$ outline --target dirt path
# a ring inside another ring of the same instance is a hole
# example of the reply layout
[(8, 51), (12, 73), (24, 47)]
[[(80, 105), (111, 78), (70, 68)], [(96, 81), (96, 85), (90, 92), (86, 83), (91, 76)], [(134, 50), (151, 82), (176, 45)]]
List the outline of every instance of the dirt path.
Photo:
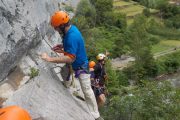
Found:
[(162, 56), (176, 52), (180, 50), (180, 47), (176, 47), (162, 52), (156, 53), (154, 56), (155, 59)]
[[(131, 62), (135, 61), (135, 58), (130, 56), (126, 56), (126, 57), (122, 59), (120, 58), (113, 59), (111, 63), (112, 63), (113, 70), (114, 69), (116, 69), (121, 70), (129, 65)], [(180, 50), (180, 47), (176, 47), (162, 52), (156, 53), (153, 57), (156, 59), (162, 56), (166, 56), (164, 55), (170, 54), (176, 52)]]
[(127, 56), (127, 58), (121, 59), (123, 58), (119, 58), (113, 59), (111, 63), (112, 63), (112, 65), (113, 69), (117, 69), (121, 70), (126, 67), (131, 63), (129, 62), (135, 61), (134, 57)]

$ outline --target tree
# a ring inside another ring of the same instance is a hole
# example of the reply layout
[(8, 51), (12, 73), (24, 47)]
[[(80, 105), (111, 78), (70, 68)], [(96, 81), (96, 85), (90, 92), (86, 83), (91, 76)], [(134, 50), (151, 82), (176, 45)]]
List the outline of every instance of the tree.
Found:
[(161, 13), (163, 18), (165, 19), (170, 18), (172, 17), (180, 14), (180, 6), (176, 6), (168, 4), (161, 4), (159, 7)]
[(73, 24), (77, 26), (82, 33), (83, 33), (89, 29), (90, 27), (87, 20), (84, 16), (76, 16), (78, 17), (74, 17), (71, 21)]
[(86, 44), (88, 49), (87, 50), (88, 55), (90, 55), (92, 57), (102, 52), (102, 53), (106, 51), (107, 49), (111, 54), (112, 56), (113, 52), (112, 52), (115, 45), (114, 46), (114, 41), (118, 39), (121, 35), (121, 29), (118, 28), (113, 26), (107, 26), (105, 27), (96, 27), (88, 30), (84, 35), (84, 36), (86, 39)]
[(180, 27), (180, 21), (179, 23), (180, 19), (180, 14), (175, 16), (174, 16), (166, 20), (165, 21), (165, 25), (170, 28), (174, 28), (179, 29)]
[(97, 17), (97, 22), (99, 25), (105, 22), (106, 21), (105, 16), (106, 13), (108, 12), (112, 12), (113, 6), (113, 0), (95, 0), (94, 3), (94, 5), (96, 9), (97, 14), (96, 19)]
[(104, 13), (104, 20), (105, 18), (104, 24), (110, 26), (115, 26), (121, 29), (126, 29), (127, 25), (126, 19), (126, 15), (124, 14), (119, 13), (115, 13), (111, 11), (109, 12)]
[(146, 77), (151, 77), (155, 76), (157, 72), (157, 68), (153, 58), (153, 56), (151, 53), (151, 48), (147, 33), (148, 25), (147, 18), (143, 16), (138, 16), (135, 20), (131, 27), (130, 27), (129, 31), (127, 35), (129, 40), (131, 40), (129, 45), (131, 50), (132, 50), (132, 54), (135, 58), (135, 63), (133, 66), (133, 73), (132, 71), (135, 80), (139, 80)]
[(150, 10), (149, 8), (145, 8), (144, 10), (143, 8), (143, 14), (147, 17), (149, 17), (151, 15)]
[(115, 47), (113, 49), (113, 56), (111, 56), (115, 58), (116, 57), (121, 57), (121, 55), (129, 53), (131, 51), (129, 45), (130, 41), (129, 43), (129, 38), (127, 37), (128, 35), (127, 36), (127, 31), (123, 33), (122, 33), (121, 37), (120, 35), (118, 39), (116, 39), (115, 43)]
[(86, 19), (88, 26), (93, 27), (95, 26), (96, 20), (96, 11), (93, 5), (87, 0), (81, 0), (77, 7), (76, 14), (75, 13), (76, 17), (82, 17), (82, 16)]
[(119, 91), (118, 95), (112, 97), (109, 101), (112, 101), (107, 105), (102, 113), (104, 119), (109, 120), (171, 120), (171, 119), (175, 120), (179, 120), (180, 118), (179, 110), (180, 110), (179, 100), (180, 98), (180, 89), (176, 88), (173, 87), (170, 83), (166, 81), (162, 82), (153, 82), (143, 81), (141, 86), (133, 88), (129, 87), (128, 88), (122, 87)]

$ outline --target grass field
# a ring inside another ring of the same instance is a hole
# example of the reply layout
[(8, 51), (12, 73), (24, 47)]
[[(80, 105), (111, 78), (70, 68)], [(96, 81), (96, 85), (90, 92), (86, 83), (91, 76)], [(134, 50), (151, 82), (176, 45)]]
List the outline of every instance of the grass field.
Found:
[(118, 2), (114, 2), (113, 5), (114, 7), (121, 6), (119, 7), (129, 5), (133, 4), (133, 2), (129, 2), (121, 1), (116, 1)]
[(133, 24), (133, 17), (139, 14), (141, 14), (144, 8), (143, 6), (139, 5), (136, 3), (132, 1), (128, 2), (124, 1), (117, 1), (113, 3), (114, 7), (114, 12), (116, 12), (126, 14), (127, 18), (127, 23), (129, 26), (132, 22)]
[(152, 47), (152, 52), (153, 54), (164, 51), (175, 48), (176, 47), (180, 47), (180, 39), (179, 41), (177, 40), (161, 40), (163, 41), (159, 41), (161, 42), (157, 44)]
[(132, 18), (128, 18), (127, 21), (127, 25), (129, 25), (133, 23), (134, 19)]
[(139, 5), (131, 5), (127, 7), (122, 9), (117, 9), (119, 8), (115, 9), (115, 12), (119, 12), (129, 14), (127, 13), (136, 12), (140, 12), (141, 10), (141, 13), (144, 8), (143, 6)]
[[(129, 25), (133, 23), (134, 19), (135, 16), (142, 13), (144, 8), (145, 8), (145, 7), (135, 2), (131, 1), (127, 2), (122, 0), (120, 1), (116, 1), (113, 3), (114, 7), (114, 12), (117, 12), (121, 13), (126, 14), (127, 18), (127, 24)], [(160, 52), (166, 51), (167, 50), (172, 49), (176, 47), (180, 47), (180, 38), (178, 42), (178, 40), (170, 40), (172, 39), (176, 39), (174, 38), (164, 38), (164, 39), (160, 41), (161, 42), (157, 44), (152, 47), (152, 53), (154, 54)], [(152, 17), (153, 18), (161, 24), (161, 22), (160, 18), (158, 18), (152, 15), (153, 16), (149, 17), (149, 21)], [(150, 12), (151, 14), (155, 14), (160, 11), (154, 9), (150, 9)], [(169, 40), (164, 40), (166, 39), (171, 39)]]
[(138, 4), (138, 3), (131, 1), (127, 2), (122, 0), (123, 1), (117, 1), (113, 3), (114, 7), (114, 11), (117, 12), (123, 13), (127, 15), (128, 16), (133, 16), (137, 14), (142, 13), (142, 12), (144, 8), (144, 6)]
[[(113, 6), (114, 4), (114, 12), (126, 14), (127, 18), (127, 24), (129, 25), (133, 22), (133, 18), (137, 15), (141, 14), (143, 11), (143, 10), (145, 7), (137, 3), (138, 2), (131, 1), (127, 2), (122, 0), (120, 1), (114, 1)], [(150, 12), (153, 14), (157, 13), (158, 11), (154, 9), (150, 9)]]

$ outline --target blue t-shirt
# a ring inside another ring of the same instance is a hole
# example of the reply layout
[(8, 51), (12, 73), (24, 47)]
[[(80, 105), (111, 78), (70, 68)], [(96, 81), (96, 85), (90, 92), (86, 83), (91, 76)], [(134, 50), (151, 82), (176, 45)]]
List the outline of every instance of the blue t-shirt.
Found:
[(77, 27), (73, 25), (72, 24), (70, 28), (67, 32), (64, 37), (63, 41), (64, 51), (70, 54), (72, 54), (76, 57), (74, 62), (72, 64), (73, 69), (76, 69), (80, 67), (88, 67), (88, 61), (85, 48), (84, 44), (84, 40), (80, 32), (77, 28)]

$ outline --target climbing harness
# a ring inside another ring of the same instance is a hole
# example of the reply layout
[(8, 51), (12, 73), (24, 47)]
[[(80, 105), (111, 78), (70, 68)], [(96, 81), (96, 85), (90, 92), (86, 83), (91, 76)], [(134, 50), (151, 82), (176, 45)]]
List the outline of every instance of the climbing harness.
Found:
[[(69, 80), (71, 75), (72, 77), (72, 81), (71, 85), (75, 88), (75, 83), (73, 73), (72, 65), (68, 64), (70, 75), (69, 76)], [(51, 49), (53, 48), (44, 37), (43, 39)], [(54, 51), (53, 52), (59, 57), (59, 54)]]
[[(72, 81), (70, 86), (73, 86), (71, 87), (76, 88), (77, 87), (75, 83), (75, 78), (74, 78), (72, 65), (68, 64), (67, 63), (69, 70), (68, 76), (66, 80), (70, 80), (70, 75), (72, 77)], [(85, 101), (85, 99), (81, 96), (79, 95), (77, 91), (74, 91), (72, 94), (77, 98), (83, 101)], [(44, 37), (43, 39), (51, 49), (53, 48)], [(54, 53), (58, 56), (60, 55), (54, 51)], [(75, 75), (76, 77), (76, 72)], [(66, 87), (65, 84), (64, 86)], [(69, 75), (69, 73), (70, 73), (70, 74)]]

